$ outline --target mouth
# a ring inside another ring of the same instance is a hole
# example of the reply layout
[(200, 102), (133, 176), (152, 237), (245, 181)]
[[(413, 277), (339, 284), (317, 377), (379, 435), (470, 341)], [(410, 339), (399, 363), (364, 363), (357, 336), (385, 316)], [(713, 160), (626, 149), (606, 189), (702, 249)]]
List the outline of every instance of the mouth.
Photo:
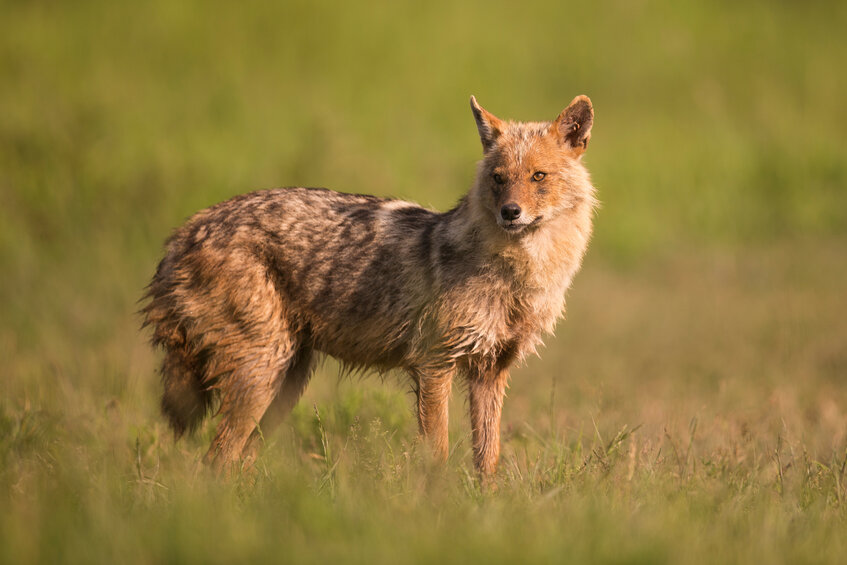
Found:
[(522, 223), (514, 221), (502, 222), (497, 221), (501, 228), (508, 233), (513, 234), (517, 234), (529, 229), (539, 224), (542, 219), (542, 216), (538, 216), (530, 222)]

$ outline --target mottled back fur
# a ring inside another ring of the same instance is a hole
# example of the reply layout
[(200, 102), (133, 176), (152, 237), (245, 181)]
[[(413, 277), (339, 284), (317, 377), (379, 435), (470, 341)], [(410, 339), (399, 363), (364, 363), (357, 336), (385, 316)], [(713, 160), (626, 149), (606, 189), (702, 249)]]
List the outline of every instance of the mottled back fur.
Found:
[(252, 457), (259, 421), (265, 434), (293, 407), (309, 380), (314, 352), (331, 355), (352, 368), (406, 369), (416, 387), (421, 430), (442, 458), (447, 453), (447, 399), (454, 373), (468, 379), (477, 468), (486, 476), (493, 472), (499, 451), (499, 418), (510, 363), (532, 351), (565, 310), (565, 293), (581, 263), (591, 232), (595, 193), (580, 158), (588, 143), (594, 114), (587, 97), (578, 97), (553, 123), (515, 123), (501, 121), (471, 100), (484, 151), (473, 187), (454, 209), (441, 214), (404, 201), (318, 189), (292, 188), (261, 191), (237, 197), (197, 213), (173, 234), (148, 291), (144, 323), (153, 327), (153, 342), (164, 348), (162, 408), (178, 435), (197, 426), (217, 395), (220, 399), (221, 423), (207, 459), (219, 465)]

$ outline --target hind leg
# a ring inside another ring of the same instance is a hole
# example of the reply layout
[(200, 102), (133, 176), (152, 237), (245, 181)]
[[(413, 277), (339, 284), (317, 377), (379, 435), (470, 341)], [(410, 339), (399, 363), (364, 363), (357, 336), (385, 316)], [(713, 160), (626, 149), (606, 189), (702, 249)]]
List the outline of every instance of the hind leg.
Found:
[(239, 462), (246, 443), (278, 394), (280, 389), (282, 377), (295, 363), (298, 346), (292, 339), (290, 343), (282, 343), (241, 359), (233, 372), (225, 377), (217, 387), (221, 396), (220, 420), (215, 437), (204, 459), (207, 464), (220, 471)]
[(305, 390), (313, 372), (314, 364), (313, 348), (309, 345), (303, 345), (297, 352), (290, 366), (284, 376), (279, 393), (267, 409), (259, 425), (252, 433), (242, 452), (242, 460), (247, 464), (251, 464), (255, 459), (259, 449), (269, 435), (273, 433), (290, 413)]

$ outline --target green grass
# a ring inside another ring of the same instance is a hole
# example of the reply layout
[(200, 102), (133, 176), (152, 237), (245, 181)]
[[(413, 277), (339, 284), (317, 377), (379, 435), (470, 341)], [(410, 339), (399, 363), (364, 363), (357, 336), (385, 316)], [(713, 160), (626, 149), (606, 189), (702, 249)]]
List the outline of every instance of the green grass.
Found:
[[(847, 293), (847, 74), (846, 4), (840, 3), (556, 3), (532, 2), (214, 3), (6, 2), (0, 20), (0, 562), (222, 562), (272, 560), (303, 562), (841, 563), (847, 553)], [(333, 362), (324, 364), (287, 425), (270, 437), (254, 470), (228, 481), (217, 480), (198, 464), (213, 427), (175, 445), (158, 411), (157, 354), (149, 349), (135, 310), (170, 230), (198, 209), (248, 189), (305, 184), (404, 197), (445, 210), (468, 188), (481, 150), (467, 102), (470, 93), (504, 119), (552, 119), (577, 93), (591, 96), (598, 116), (586, 159), (603, 202), (586, 264), (570, 294), (568, 318), (536, 359), (515, 370), (504, 413), (503, 457), (496, 492), (481, 492), (472, 473), (464, 391), (457, 387), (451, 408), (451, 456), (446, 468), (434, 467), (416, 440), (411, 394), (399, 378), (338, 380)]]

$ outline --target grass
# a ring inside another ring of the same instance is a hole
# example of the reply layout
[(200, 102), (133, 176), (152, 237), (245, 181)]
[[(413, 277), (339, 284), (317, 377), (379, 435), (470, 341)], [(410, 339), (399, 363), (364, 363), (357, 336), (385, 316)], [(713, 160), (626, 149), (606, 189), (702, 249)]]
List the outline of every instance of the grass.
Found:
[[(257, 4), (151, 2), (140, 5), (89, 1), (73, 3), (4, 2), (0, 32), (0, 562), (350, 562), (841, 563), (846, 553), (847, 388), (846, 318), (847, 144), (845, 7), (839, 4), (615, 2), (585, 4), (468, 2), (339, 4), (299, 2)], [(586, 264), (569, 296), (569, 314), (538, 357), (515, 370), (504, 413), (503, 457), (496, 492), (481, 492), (472, 473), (464, 391), (453, 394), (450, 459), (445, 469), (433, 466), (416, 439), (411, 396), (400, 378), (339, 380), (331, 360), (322, 367), (286, 427), (270, 437), (254, 470), (226, 482), (211, 477), (198, 463), (213, 427), (175, 445), (158, 412), (157, 360), (134, 313), (170, 230), (196, 209), (249, 189), (299, 183), (404, 197), (445, 210), (470, 184), (479, 147), (466, 99), (471, 93), (498, 116), (520, 119), (552, 119), (576, 94), (589, 93), (598, 112), (593, 139), (586, 158), (603, 201)]]

